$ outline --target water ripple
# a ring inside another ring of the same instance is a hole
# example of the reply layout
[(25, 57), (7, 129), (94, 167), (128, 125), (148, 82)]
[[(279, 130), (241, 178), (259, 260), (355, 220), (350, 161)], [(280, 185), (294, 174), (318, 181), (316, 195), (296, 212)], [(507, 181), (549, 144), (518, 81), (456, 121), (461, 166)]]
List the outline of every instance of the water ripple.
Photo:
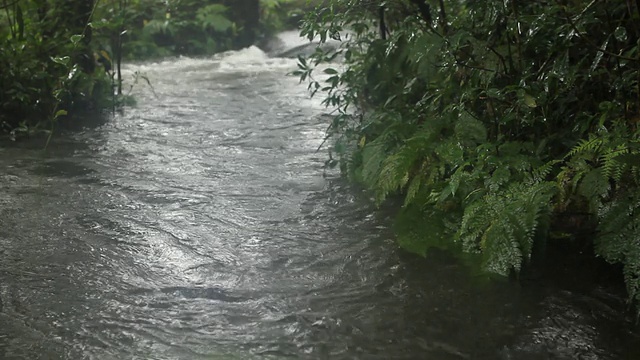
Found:
[(205, 59), (178, 59), (127, 67), (126, 70), (146, 72), (159, 96), (155, 97), (147, 87), (136, 88), (139, 107), (126, 109), (106, 124), (54, 139), (47, 154), (28, 144), (1, 149), (0, 163), (6, 171), (1, 177), (0, 278), (0, 358), (173, 359), (249, 359), (253, 358), (340, 359), (604, 359), (635, 358), (640, 340), (625, 324), (622, 298), (606, 289), (597, 294), (563, 290), (552, 286), (522, 287), (516, 284), (477, 285), (460, 263), (436, 251), (425, 260), (400, 253), (393, 242), (391, 212), (374, 208), (367, 194), (322, 167), (326, 154), (317, 151), (329, 120), (318, 99), (309, 99), (295, 78), (285, 76), (296, 60), (270, 58), (255, 48)]

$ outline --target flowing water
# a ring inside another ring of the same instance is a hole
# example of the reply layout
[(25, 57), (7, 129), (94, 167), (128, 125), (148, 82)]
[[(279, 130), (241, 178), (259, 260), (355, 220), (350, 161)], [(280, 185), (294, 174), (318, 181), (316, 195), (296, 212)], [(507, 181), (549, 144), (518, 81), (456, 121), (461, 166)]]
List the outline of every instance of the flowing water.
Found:
[(366, 194), (343, 181), (338, 174), (322, 170), (326, 154), (319, 150), (329, 118), (317, 99), (311, 100), (295, 78), (284, 76), (295, 67), (295, 60), (271, 57), (255, 47), (206, 59), (183, 58), (126, 67), (130, 77), (136, 70), (150, 78), (155, 93), (141, 80), (132, 90), (139, 103), (100, 125), (56, 137), (44, 153), (41, 141), (14, 144), (0, 148), (0, 359), (575, 359), (640, 359), (638, 335), (626, 321), (622, 296), (601, 283), (582, 286), (575, 272), (559, 273), (564, 280), (478, 284), (463, 266), (439, 252), (422, 259), (399, 251), (392, 240), (390, 211), (376, 210)]

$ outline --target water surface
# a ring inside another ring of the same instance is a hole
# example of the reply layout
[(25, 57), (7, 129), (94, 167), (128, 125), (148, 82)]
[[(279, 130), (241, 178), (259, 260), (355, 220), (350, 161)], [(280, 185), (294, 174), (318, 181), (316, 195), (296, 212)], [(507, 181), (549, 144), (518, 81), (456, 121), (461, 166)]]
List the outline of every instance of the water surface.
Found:
[(13, 359), (437, 359), (639, 359), (640, 342), (625, 318), (623, 298), (606, 284), (569, 286), (575, 273), (565, 275), (565, 281), (502, 282), (480, 285), (462, 266), (444, 254), (434, 253), (425, 260), (400, 252), (392, 240), (390, 211), (375, 208), (365, 193), (322, 168), (327, 154), (319, 150), (330, 117), (316, 99), (310, 99), (296, 78), (284, 76), (295, 67), (295, 60), (272, 58), (256, 47), (203, 59), (182, 58), (125, 67), (128, 80), (136, 70), (149, 78), (156, 93), (141, 82), (132, 89), (139, 106), (125, 109), (102, 125), (56, 137), (45, 153), (40, 141), (9, 144), (0, 149), (0, 212), (0, 358)]

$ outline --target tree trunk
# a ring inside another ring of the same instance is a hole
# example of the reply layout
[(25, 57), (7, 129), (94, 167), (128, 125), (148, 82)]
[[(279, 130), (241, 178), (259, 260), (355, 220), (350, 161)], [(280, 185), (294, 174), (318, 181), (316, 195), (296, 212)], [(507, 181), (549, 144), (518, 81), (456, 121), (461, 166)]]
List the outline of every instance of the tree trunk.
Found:
[(233, 19), (236, 22), (241, 26), (243, 30), (239, 37), (238, 42), (239, 46), (246, 47), (253, 45), (256, 41), (259, 35), (260, 19), (260, 0), (228, 0), (224, 3), (230, 7)]

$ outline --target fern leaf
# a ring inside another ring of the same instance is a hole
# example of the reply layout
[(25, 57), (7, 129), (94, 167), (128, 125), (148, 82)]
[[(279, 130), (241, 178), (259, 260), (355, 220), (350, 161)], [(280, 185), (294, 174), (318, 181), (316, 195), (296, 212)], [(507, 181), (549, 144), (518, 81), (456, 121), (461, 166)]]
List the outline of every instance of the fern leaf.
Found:
[(627, 197), (621, 197), (601, 207), (599, 218), (598, 235), (595, 242), (597, 254), (612, 263), (622, 263), (625, 281), (630, 299), (640, 305), (640, 197), (636, 194), (627, 194)]
[(553, 170), (554, 166), (562, 162), (559, 160), (553, 160), (548, 162), (543, 165), (536, 168), (532, 171), (530, 181), (532, 183), (536, 183), (541, 182), (546, 180)]
[(611, 186), (607, 177), (605, 176), (603, 168), (595, 168), (586, 174), (577, 187), (577, 194), (582, 196), (588, 200), (590, 210), (595, 213), (601, 205), (604, 197), (609, 193)]
[(580, 154), (591, 154), (596, 153), (603, 144), (603, 138), (595, 137), (589, 140), (585, 139), (580, 140), (577, 145), (572, 148), (567, 154), (564, 158), (570, 158)]
[(541, 224), (547, 223), (551, 212), (551, 199), (555, 194), (556, 185), (552, 182), (541, 182), (533, 185), (515, 184), (506, 189), (486, 195), (481, 199), (469, 205), (465, 210), (460, 228), (457, 234), (457, 238), (462, 244), (466, 251), (479, 252), (483, 254), (485, 269), (503, 275), (507, 274), (512, 270), (519, 271), (525, 259), (530, 259), (534, 238), (538, 232)]
[(365, 145), (361, 152), (362, 158), (362, 180), (364, 184), (372, 188), (377, 180), (381, 165), (387, 155), (385, 148), (380, 142), (373, 142)]
[(626, 169), (626, 165), (623, 163), (618, 161), (617, 158), (621, 156), (629, 153), (629, 149), (624, 145), (618, 145), (614, 150), (608, 151), (600, 157), (600, 161), (602, 164), (603, 171), (603, 175), (608, 178), (611, 178), (616, 181), (620, 181), (624, 172)]

